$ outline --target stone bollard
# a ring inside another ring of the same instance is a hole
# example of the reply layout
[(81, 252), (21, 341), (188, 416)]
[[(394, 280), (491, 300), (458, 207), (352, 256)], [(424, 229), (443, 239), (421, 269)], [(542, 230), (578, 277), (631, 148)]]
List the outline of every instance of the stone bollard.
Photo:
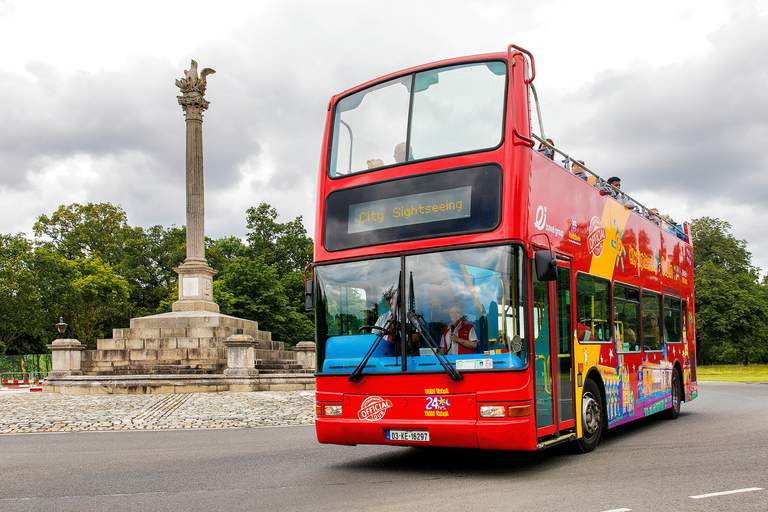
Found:
[(227, 367), (223, 372), (225, 376), (256, 376), (258, 372), (255, 367), (255, 349), (256, 343), (252, 336), (237, 334), (239, 335), (232, 335), (223, 342), (226, 348), (227, 354)]
[(46, 347), (52, 351), (52, 371), (49, 372), (48, 377), (53, 378), (64, 377), (72, 375), (81, 375), (81, 353), (86, 347), (75, 339), (59, 339), (50, 344)]
[(316, 354), (315, 349), (316, 347), (315, 342), (307, 341), (301, 341), (292, 350), (296, 352), (297, 360), (305, 369), (316, 369)]

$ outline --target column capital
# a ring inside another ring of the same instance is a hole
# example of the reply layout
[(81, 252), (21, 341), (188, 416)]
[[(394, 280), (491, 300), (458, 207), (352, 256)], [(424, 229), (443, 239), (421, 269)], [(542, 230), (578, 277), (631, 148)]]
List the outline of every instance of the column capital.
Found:
[(178, 103), (183, 108), (186, 120), (191, 121), (195, 120), (202, 121), (203, 113), (209, 106), (210, 102), (204, 99), (202, 95), (192, 93), (188, 95), (186, 93), (182, 96), (177, 96)]

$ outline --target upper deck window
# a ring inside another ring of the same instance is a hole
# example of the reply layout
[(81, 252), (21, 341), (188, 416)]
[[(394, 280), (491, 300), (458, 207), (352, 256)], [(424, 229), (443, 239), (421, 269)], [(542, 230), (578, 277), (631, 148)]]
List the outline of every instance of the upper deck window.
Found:
[(494, 148), (502, 142), (507, 78), (506, 66), (503, 62), (491, 61), (428, 70), (379, 84), (341, 99), (335, 109), (329, 168), (330, 177), (337, 177), (410, 161)]

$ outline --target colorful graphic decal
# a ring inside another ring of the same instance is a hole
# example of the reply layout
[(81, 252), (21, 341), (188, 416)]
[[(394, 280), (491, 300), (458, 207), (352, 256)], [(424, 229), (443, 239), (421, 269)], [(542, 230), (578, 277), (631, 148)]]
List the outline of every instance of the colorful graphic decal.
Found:
[(600, 219), (595, 215), (591, 220), (589, 229), (588, 242), (588, 250), (595, 258), (599, 258), (602, 254), (603, 250), (603, 243), (606, 238), (606, 230), (602, 225)]
[(450, 407), (449, 399), (447, 397), (437, 396), (426, 396), (425, 416), (430, 417), (449, 417), (448, 407)]
[(358, 413), (358, 418), (362, 420), (371, 421), (376, 421), (380, 420), (385, 416), (387, 409), (393, 406), (391, 400), (386, 399), (376, 396), (372, 396), (365, 399), (361, 406), (361, 408)]
[(619, 227), (616, 219), (613, 219), (614, 229), (614, 235), (611, 241), (611, 246), (617, 253), (615, 267), (620, 268), (623, 273), (625, 269), (624, 264), (624, 258), (628, 255), (623, 244), (624, 229)]

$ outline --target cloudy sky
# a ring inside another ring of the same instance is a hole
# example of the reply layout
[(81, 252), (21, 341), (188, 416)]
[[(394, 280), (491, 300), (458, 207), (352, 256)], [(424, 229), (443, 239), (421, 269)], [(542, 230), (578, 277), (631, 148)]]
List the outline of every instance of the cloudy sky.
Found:
[(207, 236), (245, 235), (245, 209), (265, 201), (276, 207), (283, 222), (302, 214), (309, 233), (313, 232), (316, 178), (327, 103), (331, 95), (392, 71), (445, 58), (500, 51), (513, 42), (533, 52), (537, 66), (536, 82), (547, 134), (561, 148), (603, 176), (621, 175), (623, 189), (645, 204), (658, 207), (679, 222), (707, 215), (731, 222), (735, 237), (748, 240), (754, 264), (768, 270), (768, 235), (766, 231), (768, 179), (768, 0), (695, 0), (627, 2), (584, 0), (421, 1), (271, 0), (205, 2), (165, 0), (118, 2), (71, 0), (0, 0), (0, 233), (30, 232), (37, 217), (73, 202), (110, 202), (123, 207), (132, 226), (185, 224), (185, 126), (174, 83), (193, 58), (218, 72), (208, 78), (209, 109), (204, 116)]

